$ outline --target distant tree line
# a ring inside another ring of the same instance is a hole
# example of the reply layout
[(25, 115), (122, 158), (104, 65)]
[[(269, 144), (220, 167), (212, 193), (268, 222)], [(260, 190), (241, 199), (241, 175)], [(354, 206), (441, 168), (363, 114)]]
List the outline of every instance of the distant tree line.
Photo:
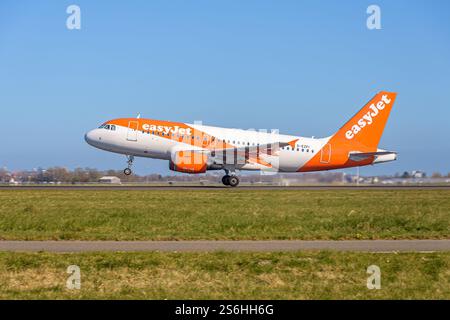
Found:
[[(13, 181), (24, 183), (62, 183), (66, 184), (93, 183), (98, 182), (101, 177), (106, 176), (115, 176), (120, 178), (122, 182), (127, 183), (165, 182), (214, 181), (220, 181), (223, 171), (213, 171), (206, 174), (195, 175), (183, 174), (164, 175), (158, 174), (140, 175), (134, 174), (127, 177), (122, 170), (100, 170), (92, 168), (77, 168), (72, 170), (62, 167), (51, 167), (46, 169), (40, 168), (33, 170), (24, 170), (11, 172), (4, 168), (0, 168), (0, 183), (7, 183)], [(344, 177), (343, 172), (312, 172), (314, 173), (290, 174), (262, 175), (258, 173), (245, 174), (241, 175), (241, 181), (253, 183), (273, 182), (278, 179), (290, 179), (294, 178), (306, 182), (313, 182), (330, 183), (343, 181)], [(413, 177), (410, 173), (406, 172), (402, 174), (395, 174), (394, 177), (399, 178), (408, 179)], [(445, 176), (437, 172), (431, 175), (432, 178), (450, 178), (450, 172)], [(390, 178), (388, 175), (379, 178)]]
[(40, 168), (32, 171), (20, 171), (10, 172), (4, 169), (0, 169), (0, 182), (9, 182), (11, 178), (18, 182), (27, 183), (70, 183), (74, 184), (79, 183), (89, 183), (98, 182), (101, 177), (106, 176), (115, 176), (120, 178), (124, 182), (135, 182), (160, 181), (163, 177), (158, 174), (153, 174), (145, 176), (134, 175), (128, 176), (124, 175), (121, 170), (106, 170), (104, 171), (92, 168), (77, 168), (72, 170), (62, 167), (49, 167), (51, 168), (44, 169)]

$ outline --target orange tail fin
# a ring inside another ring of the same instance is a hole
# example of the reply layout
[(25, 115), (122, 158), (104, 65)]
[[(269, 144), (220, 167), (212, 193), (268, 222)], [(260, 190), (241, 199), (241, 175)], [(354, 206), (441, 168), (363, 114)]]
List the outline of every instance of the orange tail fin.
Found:
[(338, 141), (344, 141), (351, 146), (353, 144), (366, 146), (371, 150), (376, 151), (391, 110), (396, 98), (396, 93), (382, 91), (375, 95), (360, 111), (338, 130), (338, 132), (332, 137)]

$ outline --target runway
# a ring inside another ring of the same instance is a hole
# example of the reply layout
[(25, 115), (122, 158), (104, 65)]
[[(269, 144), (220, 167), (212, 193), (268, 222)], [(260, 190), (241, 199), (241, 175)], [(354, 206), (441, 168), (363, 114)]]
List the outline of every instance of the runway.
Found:
[(450, 185), (363, 185), (359, 186), (353, 185), (319, 185), (297, 186), (283, 186), (261, 185), (241, 185), (235, 188), (233, 188), (217, 184), (212, 184), (210, 185), (116, 185), (107, 185), (103, 186), (95, 185), (78, 185), (56, 186), (37, 185), (27, 186), (0, 186), (0, 191), (3, 190), (93, 190), (91, 191), (114, 190), (130, 191), (133, 190), (227, 190), (225, 189), (232, 190), (450, 190)]
[(316, 240), (310, 241), (297, 240), (237, 241), (116, 241), (0, 241), (0, 251), (31, 252), (97, 252), (101, 251), (118, 252), (140, 252), (145, 251), (180, 252), (206, 252), (221, 251), (244, 252), (264, 252), (316, 250), (348, 251), (363, 252), (421, 252), (450, 251), (450, 239), (444, 240), (363, 240), (329, 241)]

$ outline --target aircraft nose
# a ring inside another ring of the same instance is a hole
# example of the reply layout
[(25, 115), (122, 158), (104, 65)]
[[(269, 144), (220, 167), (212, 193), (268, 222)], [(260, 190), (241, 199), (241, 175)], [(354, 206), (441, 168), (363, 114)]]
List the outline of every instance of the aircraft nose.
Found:
[(95, 141), (97, 140), (95, 132), (95, 130), (90, 130), (92, 131), (87, 132), (84, 137), (86, 142), (91, 145), (94, 145)]

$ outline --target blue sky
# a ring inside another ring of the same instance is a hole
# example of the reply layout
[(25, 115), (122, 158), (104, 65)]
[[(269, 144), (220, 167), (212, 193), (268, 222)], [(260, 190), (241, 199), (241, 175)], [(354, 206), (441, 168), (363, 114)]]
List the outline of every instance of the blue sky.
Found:
[[(1, 1), (0, 6), (0, 166), (15, 170), (51, 166), (113, 168), (121, 169), (126, 166), (124, 157), (95, 149), (84, 143), (83, 134), (108, 119), (136, 115), (139, 111), (143, 117), (188, 122), (199, 120), (206, 124), (228, 127), (278, 129), (283, 133), (320, 137), (332, 134), (379, 90), (398, 91), (398, 97), (379, 147), (399, 151), (398, 162), (361, 169), (361, 174), (381, 174), (414, 169), (448, 172), (450, 155), (450, 1), (443, 1), (119, 1)], [(137, 173), (168, 172), (166, 161), (138, 159), (136, 165)], [(382, 30), (368, 30), (366, 9), (372, 3), (381, 7)], [(81, 30), (68, 30), (66, 7), (75, 3), (81, 7)]]

